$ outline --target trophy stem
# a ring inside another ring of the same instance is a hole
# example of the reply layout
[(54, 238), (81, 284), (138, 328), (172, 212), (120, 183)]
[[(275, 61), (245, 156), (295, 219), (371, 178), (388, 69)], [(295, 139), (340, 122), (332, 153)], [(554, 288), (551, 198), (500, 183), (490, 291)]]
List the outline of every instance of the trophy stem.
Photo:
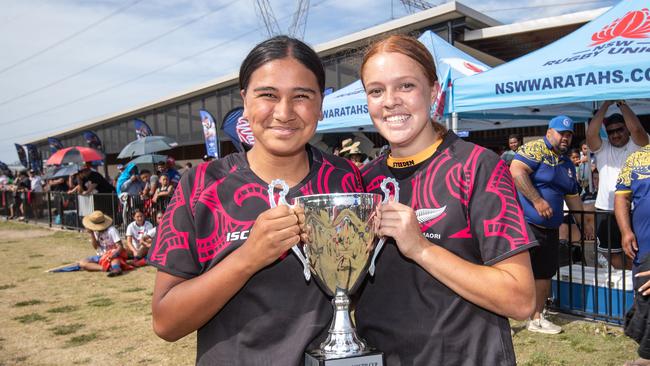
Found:
[(331, 300), (334, 307), (334, 317), (330, 326), (327, 339), (320, 345), (320, 350), (326, 358), (337, 358), (360, 354), (366, 352), (368, 348), (365, 342), (357, 336), (350, 317), (349, 308), (350, 301), (346, 292), (337, 287), (335, 297)]

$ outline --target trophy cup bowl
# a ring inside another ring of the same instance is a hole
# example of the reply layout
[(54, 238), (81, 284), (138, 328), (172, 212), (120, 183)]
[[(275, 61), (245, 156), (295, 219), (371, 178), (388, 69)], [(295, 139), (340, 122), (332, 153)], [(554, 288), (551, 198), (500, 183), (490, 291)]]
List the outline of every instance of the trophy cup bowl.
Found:
[(303, 248), (304, 254), (314, 279), (328, 295), (333, 297), (334, 315), (326, 341), (321, 344), (319, 349), (306, 352), (305, 365), (327, 365), (329, 360), (336, 361), (336, 365), (371, 364), (376, 365), (383, 365), (383, 354), (369, 348), (364, 341), (357, 336), (350, 317), (348, 295), (357, 289), (368, 271), (370, 260), (373, 256), (375, 240), (376, 210), (382, 199), (381, 195), (370, 193), (339, 193), (302, 196), (295, 198), (294, 205), (301, 207), (304, 211), (307, 238)]

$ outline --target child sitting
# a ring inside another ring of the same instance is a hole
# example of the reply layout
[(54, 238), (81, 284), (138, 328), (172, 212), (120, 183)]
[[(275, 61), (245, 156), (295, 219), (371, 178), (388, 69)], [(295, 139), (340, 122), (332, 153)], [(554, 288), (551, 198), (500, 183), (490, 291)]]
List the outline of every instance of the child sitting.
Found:
[(145, 220), (143, 212), (139, 209), (135, 209), (133, 216), (134, 221), (128, 225), (126, 232), (127, 248), (134, 259), (133, 264), (138, 267), (146, 265), (144, 257), (145, 259), (151, 243), (144, 240), (145, 235), (154, 227), (150, 222)]
[(123, 270), (129, 270), (134, 268), (126, 263), (127, 255), (126, 251), (123, 249), (121, 239), (117, 230), (112, 224), (112, 219), (108, 216), (97, 210), (84, 217), (82, 223), (90, 235), (91, 243), (97, 252), (97, 255), (89, 257), (80, 261), (79, 264), (80, 268), (87, 271), (103, 271), (108, 272), (108, 277), (121, 275)]

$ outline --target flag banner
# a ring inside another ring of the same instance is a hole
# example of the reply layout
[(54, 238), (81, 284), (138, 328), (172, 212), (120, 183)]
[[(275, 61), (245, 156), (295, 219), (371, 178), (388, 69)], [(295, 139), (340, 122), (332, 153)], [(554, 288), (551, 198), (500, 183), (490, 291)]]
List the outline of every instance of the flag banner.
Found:
[(26, 144), (25, 147), (27, 151), (28, 157), (29, 168), (37, 172), (41, 172), (43, 163), (40, 152), (39, 152), (37, 147), (33, 144)]
[(153, 136), (152, 130), (151, 129), (145, 121), (139, 119), (135, 119), (134, 121), (136, 134), (136, 137), (138, 140), (144, 137), (149, 136)]
[(4, 163), (5, 162), (0, 161), (0, 173), (5, 173), (10, 171), (9, 167)]
[(212, 156), (216, 158), (220, 158), (220, 152), (219, 139), (216, 131), (216, 127), (213, 116), (207, 111), (203, 110), (199, 110), (204, 136), (206, 148), (206, 153), (208, 156)]
[(27, 153), (25, 149), (22, 145), (15, 143), (15, 146), (18, 157), (21, 164), (22, 165), (26, 168), (30, 167), (29, 166), (27, 157)]
[(246, 151), (254, 145), (255, 141), (249, 122), (243, 117), (243, 113), (244, 109), (241, 107), (236, 107), (227, 113), (222, 124), (222, 128), (226, 134), (231, 140), (236, 149), (240, 152)]
[(83, 131), (83, 136), (87, 143), (88, 147), (101, 151), (103, 151), (103, 147), (102, 142), (100, 139), (94, 132), (90, 131)]
[(53, 154), (60, 149), (64, 148), (62, 143), (58, 138), (52, 137), (48, 137), (48, 142), (51, 154)]

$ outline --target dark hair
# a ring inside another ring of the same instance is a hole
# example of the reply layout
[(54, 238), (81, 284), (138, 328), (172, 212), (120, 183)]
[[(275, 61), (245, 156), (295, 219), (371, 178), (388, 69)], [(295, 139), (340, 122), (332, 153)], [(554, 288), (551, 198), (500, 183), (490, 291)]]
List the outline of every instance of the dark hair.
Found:
[(135, 209), (134, 210), (132, 214), (133, 217), (137, 214), (139, 213), (144, 215), (143, 211), (141, 209), (137, 208)]
[(241, 90), (246, 90), (253, 72), (265, 64), (272, 61), (282, 59), (289, 57), (294, 58), (312, 72), (315, 76), (317, 80), (321, 94), (325, 91), (325, 72), (321, 60), (312, 48), (300, 40), (283, 35), (273, 37), (258, 44), (250, 51), (242, 63), (239, 72), (239, 86)]
[(604, 125), (607, 126), (618, 123), (625, 124), (625, 122), (624, 118), (621, 114), (617, 113), (615, 113), (604, 119)]
[(571, 148), (569, 151), (569, 156), (573, 154), (577, 154), (579, 155), (581, 154), (581, 150), (578, 148)]
[(191, 162), (187, 162), (186, 164), (186, 168), (187, 167), (191, 168), (192, 167), (192, 163)]
[(517, 134), (510, 134), (508, 138), (508, 140), (512, 139), (514, 138), (518, 140), (516, 141), (521, 141), (520, 136)]
[(143, 169), (140, 171), (140, 175), (145, 174), (151, 174), (151, 171), (147, 169)]

